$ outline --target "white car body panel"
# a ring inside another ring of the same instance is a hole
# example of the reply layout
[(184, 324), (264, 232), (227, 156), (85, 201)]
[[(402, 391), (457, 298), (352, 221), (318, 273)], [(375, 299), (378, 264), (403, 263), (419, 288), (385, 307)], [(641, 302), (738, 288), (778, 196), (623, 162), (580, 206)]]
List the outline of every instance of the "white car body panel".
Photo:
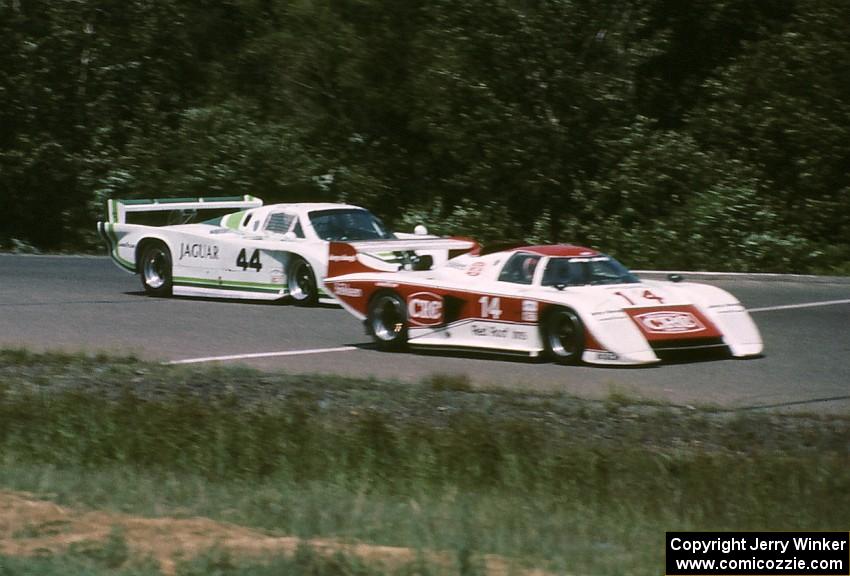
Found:
[[(108, 207), (109, 220), (98, 224), (98, 228), (108, 247), (111, 258), (122, 270), (138, 274), (139, 245), (143, 242), (158, 240), (167, 246), (171, 254), (173, 283), (172, 293), (176, 295), (264, 300), (275, 300), (288, 295), (287, 271), (293, 258), (303, 258), (313, 270), (319, 290), (327, 270), (328, 241), (319, 237), (308, 215), (314, 212), (328, 210), (365, 210), (348, 204), (318, 203), (275, 204), (263, 206), (261, 200), (246, 195), (243, 199), (218, 199), (126, 201), (110, 200)], [(437, 262), (446, 262), (450, 250), (469, 250), (476, 244), (472, 241), (423, 235), (406, 235), (404, 239), (370, 240), (355, 242), (374, 267), (390, 271), (398, 270), (400, 264), (386, 260), (393, 252), (414, 251), (419, 255), (429, 254)], [(191, 224), (156, 226), (126, 223), (127, 214), (135, 212), (209, 209), (212, 208), (245, 208), (209, 222)], [(268, 229), (272, 215), (291, 216), (289, 231), (281, 232)], [(301, 225), (298, 233), (293, 232), (297, 224)]]

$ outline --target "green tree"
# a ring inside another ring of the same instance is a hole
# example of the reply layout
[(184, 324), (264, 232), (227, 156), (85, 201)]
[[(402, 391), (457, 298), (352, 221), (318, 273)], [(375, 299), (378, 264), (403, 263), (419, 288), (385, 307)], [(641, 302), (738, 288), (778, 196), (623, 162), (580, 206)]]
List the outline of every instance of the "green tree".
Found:
[(257, 120), (258, 112), (250, 102), (236, 100), (209, 107), (187, 109), (178, 116), (176, 130), (160, 125), (134, 134), (122, 155), (97, 183), (95, 198), (101, 202), (113, 197), (146, 197), (169, 196), (183, 197), (252, 194), (270, 201), (298, 200), (305, 186), (318, 190), (320, 185), (312, 183), (311, 178), (320, 169), (314, 157), (301, 146), (300, 134), (284, 123)]
[(87, 77), (86, 47), (88, 43), (88, 32), (84, 17), (67, 4), (35, 1), (0, 4), (0, 34), (3, 44), (0, 89), (2, 127), (0, 142), (0, 212), (3, 224), (0, 228), (0, 241), (22, 238), (47, 247), (57, 247), (74, 238), (86, 216), (85, 205), (78, 202), (81, 196), (77, 178), (78, 169), (85, 151), (86, 129), (84, 100)]
[(655, 47), (653, 42), (639, 39), (646, 14), (638, 2), (498, 2), (430, 3), (430, 26), (422, 35), (423, 66), (415, 85), (416, 125), (428, 144), (433, 176), (428, 198), (440, 197), (448, 209), (464, 197), (483, 207), (490, 201), (505, 206), (523, 229), (529, 230), (542, 213), (550, 213), (553, 226), (546, 235), (552, 240), (560, 236), (558, 225), (563, 215), (577, 211), (579, 183), (597, 173), (607, 142), (626, 130), (635, 114), (632, 106), (635, 68)]
[(779, 33), (749, 47), (744, 54), (707, 84), (705, 102), (690, 116), (689, 127), (703, 145), (756, 168), (758, 177), (756, 189), (779, 217), (773, 224), (776, 235), (801, 236), (850, 255), (850, 100), (850, 40), (844, 32), (850, 25), (850, 14), (841, 0), (800, 0), (789, 23)]
[(696, 0), (684, 2), (676, 0), (657, 0), (643, 3), (649, 10), (647, 32), (665, 37), (664, 48), (653, 55), (642, 64), (638, 75), (636, 95), (640, 112), (644, 115), (656, 119), (660, 127), (667, 129), (681, 129), (686, 116), (702, 99), (704, 81), (732, 63), (750, 44), (772, 37), (789, 19), (797, 0)]

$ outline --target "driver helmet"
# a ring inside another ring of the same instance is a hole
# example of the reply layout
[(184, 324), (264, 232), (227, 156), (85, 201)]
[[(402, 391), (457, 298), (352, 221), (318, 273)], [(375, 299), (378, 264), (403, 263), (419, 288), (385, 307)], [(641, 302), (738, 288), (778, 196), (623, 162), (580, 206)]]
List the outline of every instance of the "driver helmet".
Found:
[(522, 273), (524, 279), (530, 282), (533, 278), (534, 274), (538, 261), (536, 257), (530, 256), (524, 260), (522, 266)]

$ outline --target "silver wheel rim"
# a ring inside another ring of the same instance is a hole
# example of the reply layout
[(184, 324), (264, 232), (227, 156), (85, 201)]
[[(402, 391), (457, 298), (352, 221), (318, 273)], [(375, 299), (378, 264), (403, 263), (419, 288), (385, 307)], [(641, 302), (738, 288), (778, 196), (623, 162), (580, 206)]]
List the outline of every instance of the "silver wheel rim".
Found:
[(295, 300), (302, 301), (310, 298), (313, 290), (313, 280), (309, 265), (304, 260), (297, 260), (292, 266), (289, 277), (289, 290), (290, 294)]
[(147, 252), (143, 267), (143, 271), (146, 285), (153, 289), (158, 289), (165, 285), (167, 276), (167, 262), (165, 254), (161, 249), (152, 249)]
[(404, 322), (404, 312), (403, 307), (400, 301), (390, 296), (381, 296), (375, 302), (372, 308), (372, 313), (371, 324), (374, 335), (379, 339), (386, 342), (390, 342), (396, 339), (403, 328)]
[(578, 336), (575, 324), (570, 316), (562, 311), (552, 316), (549, 327), (548, 334), (549, 345), (554, 355), (564, 358), (574, 356), (577, 351), (577, 344), (576, 340)]

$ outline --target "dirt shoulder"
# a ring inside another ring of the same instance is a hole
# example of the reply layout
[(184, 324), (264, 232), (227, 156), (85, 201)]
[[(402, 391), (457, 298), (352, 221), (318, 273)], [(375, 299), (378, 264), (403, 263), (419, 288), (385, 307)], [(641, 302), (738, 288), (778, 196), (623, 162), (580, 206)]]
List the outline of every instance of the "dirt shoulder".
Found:
[[(0, 491), (0, 554), (21, 557), (45, 556), (106, 546), (117, 538), (128, 548), (127, 563), (153, 561), (165, 575), (174, 575), (179, 561), (190, 560), (210, 550), (223, 551), (236, 557), (254, 561), (273, 556), (294, 556), (301, 546), (309, 546), (315, 554), (328, 557), (340, 554), (355, 558), (371, 567), (393, 571), (424, 558), (431, 565), (453, 571), (455, 559), (450, 553), (436, 551), (420, 552), (411, 548), (379, 545), (325, 538), (303, 539), (298, 537), (273, 535), (245, 527), (200, 517), (183, 518), (169, 517), (150, 518), (112, 512), (64, 507), (24, 492)], [(482, 560), (488, 575), (524, 574), (530, 576), (543, 576), (545, 571), (522, 569), (508, 559), (488, 554)]]

